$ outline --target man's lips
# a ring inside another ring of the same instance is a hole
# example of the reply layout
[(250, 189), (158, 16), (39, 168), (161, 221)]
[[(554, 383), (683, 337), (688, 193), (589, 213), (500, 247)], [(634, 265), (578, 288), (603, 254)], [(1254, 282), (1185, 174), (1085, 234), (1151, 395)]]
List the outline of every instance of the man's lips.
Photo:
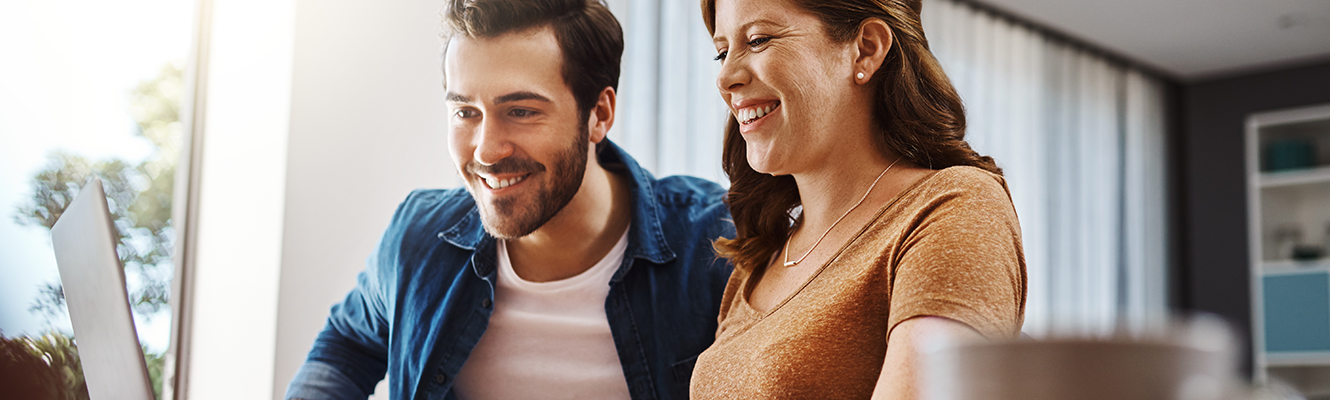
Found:
[(546, 170), (545, 166), (533, 160), (526, 158), (510, 158), (505, 158), (494, 164), (486, 165), (474, 161), (469, 163), (464, 169), (466, 174), (480, 181), (482, 186), (491, 191), (499, 191), (521, 183), (533, 175)]
[(521, 182), (530, 176), (530, 173), (504, 177), (495, 177), (491, 176), (477, 175), (487, 188), (494, 190), (498, 190), (506, 188)]

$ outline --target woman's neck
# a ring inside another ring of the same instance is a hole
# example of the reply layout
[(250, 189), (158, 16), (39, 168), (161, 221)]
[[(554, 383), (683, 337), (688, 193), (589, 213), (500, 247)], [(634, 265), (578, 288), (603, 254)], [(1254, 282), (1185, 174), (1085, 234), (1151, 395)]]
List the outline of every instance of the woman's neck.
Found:
[[(814, 170), (794, 175), (798, 188), (802, 205), (803, 227), (812, 232), (821, 232), (826, 230), (869, 192), (871, 186), (875, 191), (893, 179), (890, 171), (883, 172), (899, 157), (883, 155), (875, 146), (847, 146), (846, 149), (855, 149), (828, 159), (833, 161), (824, 163)], [(891, 168), (903, 167), (901, 162)], [(870, 193), (869, 198), (875, 198)], [(881, 177), (880, 181), (873, 183)]]

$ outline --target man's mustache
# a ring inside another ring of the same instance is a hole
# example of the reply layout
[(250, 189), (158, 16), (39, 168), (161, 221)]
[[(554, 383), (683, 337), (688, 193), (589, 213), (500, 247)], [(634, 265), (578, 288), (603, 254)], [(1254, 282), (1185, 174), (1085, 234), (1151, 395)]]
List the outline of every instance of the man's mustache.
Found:
[(527, 158), (505, 158), (494, 164), (490, 165), (485, 165), (478, 163), (473, 160), (466, 165), (465, 170), (469, 173), (475, 175), (485, 174), (486, 175), (511, 174), (526, 174), (546, 171), (546, 168), (543, 164)]

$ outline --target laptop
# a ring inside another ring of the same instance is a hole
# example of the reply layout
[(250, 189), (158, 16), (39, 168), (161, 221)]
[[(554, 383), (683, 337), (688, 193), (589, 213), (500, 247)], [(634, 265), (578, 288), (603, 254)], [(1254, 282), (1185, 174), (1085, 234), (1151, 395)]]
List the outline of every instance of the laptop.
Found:
[(116, 252), (116, 235), (102, 183), (99, 179), (93, 179), (82, 187), (78, 195), (51, 228), (52, 241), (85, 380), (91, 400), (116, 399), (153, 400), (154, 396), (145, 360), (136, 333), (130, 309), (123, 270)]

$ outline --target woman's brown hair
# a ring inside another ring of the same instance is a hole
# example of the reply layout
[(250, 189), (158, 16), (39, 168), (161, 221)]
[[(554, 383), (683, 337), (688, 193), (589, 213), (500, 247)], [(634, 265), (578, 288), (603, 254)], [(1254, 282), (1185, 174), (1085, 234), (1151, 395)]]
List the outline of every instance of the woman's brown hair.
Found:
[[(884, 62), (869, 81), (874, 90), (873, 116), (880, 150), (894, 153), (916, 165), (932, 169), (941, 169), (959, 165), (976, 167), (998, 174), (1002, 173), (992, 158), (978, 154), (964, 141), (965, 119), (962, 101), (929, 49), (920, 18), (921, 0), (791, 0), (796, 4), (819, 18), (832, 39), (843, 44), (855, 39), (862, 23), (871, 18), (881, 19), (891, 29), (893, 42)], [(765, 265), (802, 220), (793, 215), (793, 211), (801, 202), (793, 176), (772, 176), (754, 171), (746, 159), (746, 144), (739, 132), (739, 124), (731, 117), (725, 131), (722, 166), (731, 184), (726, 200), (736, 226), (736, 239), (717, 239), (714, 246), (721, 256), (731, 259), (736, 267), (751, 271), (755, 266)], [(715, 0), (701, 0), (704, 21), (710, 33), (715, 34)]]

